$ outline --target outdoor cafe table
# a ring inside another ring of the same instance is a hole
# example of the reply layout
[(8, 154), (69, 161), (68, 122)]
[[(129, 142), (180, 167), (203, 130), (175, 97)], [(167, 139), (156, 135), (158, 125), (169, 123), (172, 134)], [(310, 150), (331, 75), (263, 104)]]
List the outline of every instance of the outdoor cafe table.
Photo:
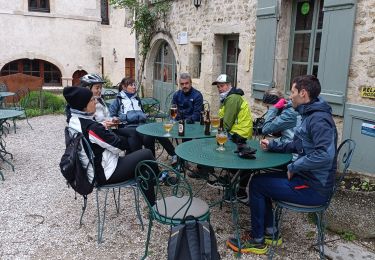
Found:
[[(15, 118), (21, 116), (24, 112), (19, 110), (11, 109), (0, 109), (0, 126), (1, 136), (0, 138), (3, 138), (4, 128), (3, 124), (7, 121), (6, 120)], [(6, 160), (3, 154), (9, 154), (13, 160), (13, 155), (5, 150), (5, 146), (2, 139), (1, 141), (0, 139), (0, 158), (11, 166), (13, 171), (14, 171), (14, 165), (7, 160)]]
[[(168, 138), (190, 139), (205, 138), (215, 137), (216, 133), (211, 132), (211, 134), (209, 135), (204, 135), (204, 126), (199, 124), (200, 123), (189, 124), (185, 123), (185, 135), (183, 136), (179, 136), (178, 133), (178, 123), (176, 122), (170, 132), (170, 136)], [(142, 134), (155, 137), (166, 137), (165, 135), (166, 133), (163, 126), (163, 122), (153, 122), (155, 123), (150, 123), (141, 125), (136, 128), (136, 131)]]
[(230, 141), (226, 142), (224, 146), (226, 150), (221, 152), (216, 150), (217, 146), (216, 139), (197, 139), (189, 142), (185, 142), (178, 145), (175, 150), (177, 156), (187, 161), (198, 164), (218, 168), (231, 169), (238, 170), (236, 174), (231, 179), (228, 187), (226, 187), (226, 192), (229, 191), (232, 208), (232, 218), (236, 233), (237, 239), (239, 239), (238, 214), (238, 206), (235, 200), (232, 196), (235, 195), (235, 186), (238, 184), (239, 170), (252, 170), (252, 171), (284, 165), (291, 161), (292, 155), (288, 153), (287, 154), (267, 152), (260, 149), (259, 141), (255, 140), (248, 141), (247, 144), (256, 149), (256, 159), (244, 159), (239, 157), (237, 153), (233, 153), (237, 149), (235, 144)]
[(0, 106), (3, 107), (5, 106), (4, 103), (5, 98), (10, 96), (14, 96), (15, 94), (14, 92), (2, 91), (4, 92), (0, 92)]

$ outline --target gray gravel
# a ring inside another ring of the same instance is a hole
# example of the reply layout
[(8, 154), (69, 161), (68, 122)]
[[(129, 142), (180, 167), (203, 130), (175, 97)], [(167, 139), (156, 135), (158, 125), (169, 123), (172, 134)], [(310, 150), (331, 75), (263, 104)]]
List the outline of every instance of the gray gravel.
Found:
[[(18, 129), (15, 135), (12, 130), (5, 138), (8, 151), (13, 153), (14, 157), (15, 173), (4, 163), (0, 164), (5, 177), (5, 181), (0, 181), (0, 194), (1, 198), (0, 211), (0, 259), (139, 259), (143, 254), (146, 231), (142, 231), (137, 221), (130, 191), (125, 191), (122, 197), (120, 214), (116, 215), (113, 200), (109, 200), (104, 236), (104, 243), (97, 245), (96, 206), (94, 193), (89, 196), (88, 206), (84, 219), (84, 225), (80, 228), (79, 223), (82, 201), (80, 197), (75, 200), (73, 190), (67, 188), (58, 167), (58, 163), (64, 149), (63, 130), (65, 123), (64, 115), (55, 116), (50, 115), (29, 119), (35, 130), (31, 130), (24, 120), (17, 122)], [(283, 226), (284, 244), (278, 252), (278, 259), (318, 259), (318, 253), (310, 247), (314, 242), (315, 226), (309, 223), (306, 215), (285, 212)], [(223, 259), (234, 259), (234, 254), (225, 247), (225, 240), (233, 233), (230, 205), (224, 204), (222, 209), (215, 206), (212, 210), (212, 224), (216, 232), (220, 253)], [(153, 228), (149, 259), (166, 259), (166, 251), (169, 229), (165, 226), (155, 224)], [(249, 229), (249, 209), (242, 205), (240, 209), (240, 224), (242, 229)], [(212, 200), (219, 197), (218, 191), (208, 187), (203, 190), (200, 197), (207, 200)], [(339, 241), (337, 236), (328, 234), (327, 241), (336, 241), (327, 244), (332, 246)], [(266, 256), (245, 255), (242, 259), (266, 259)], [(147, 215), (146, 206), (142, 202), (143, 216), (144, 221), (147, 225)], [(201, 183), (191, 179), (192, 187), (197, 187)]]

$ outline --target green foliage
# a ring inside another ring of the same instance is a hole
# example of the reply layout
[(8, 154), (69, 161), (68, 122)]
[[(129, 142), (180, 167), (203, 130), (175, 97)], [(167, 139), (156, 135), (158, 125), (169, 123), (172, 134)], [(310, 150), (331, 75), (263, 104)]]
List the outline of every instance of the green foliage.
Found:
[(343, 231), (340, 233), (340, 237), (345, 240), (348, 241), (353, 241), (357, 239), (356, 235), (353, 232), (349, 231)]
[[(62, 96), (48, 92), (43, 91), (41, 92), (37, 91), (33, 91), (31, 92), (30, 93), (29, 99), (29, 103), (27, 106), (27, 115), (30, 117), (37, 116), (45, 114), (59, 114), (64, 113), (66, 103)], [(40, 108), (41, 100), (43, 105), (41, 109), (41, 106)]]
[(159, 1), (150, 5), (141, 1), (135, 0), (110, 0), (110, 4), (116, 7), (124, 8), (128, 8), (135, 12), (135, 19), (132, 28), (132, 32), (135, 32), (137, 40), (140, 45), (140, 54), (144, 60), (150, 48), (150, 45), (152, 38), (156, 32), (156, 27), (159, 20), (165, 17), (166, 13), (170, 11), (171, 5), (170, 1)]
[(105, 83), (103, 83), (103, 87), (106, 88), (113, 88), (113, 84), (108, 75), (106, 75), (103, 77), (103, 81), (104, 79)]

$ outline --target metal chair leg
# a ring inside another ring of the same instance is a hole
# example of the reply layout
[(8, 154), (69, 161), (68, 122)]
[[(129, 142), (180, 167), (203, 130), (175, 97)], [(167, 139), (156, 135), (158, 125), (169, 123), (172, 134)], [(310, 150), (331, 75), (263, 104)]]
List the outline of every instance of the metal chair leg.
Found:
[(100, 216), (100, 212), (99, 197), (99, 189), (97, 189), (96, 192), (97, 205), (98, 217), (98, 244), (102, 243), (102, 239), (104, 228), (106, 212), (107, 200), (109, 189), (105, 189), (105, 195), (104, 206), (102, 220), (101, 222)]
[(275, 231), (276, 226), (277, 228), (277, 235), (275, 235), (275, 232), (273, 232), (272, 237), (272, 243), (269, 249), (268, 258), (268, 259), (272, 259), (276, 249), (278, 239), (279, 239), (280, 234), (281, 222), (282, 212), (282, 208), (277, 205), (276, 205), (274, 209), (273, 210), (273, 230)]
[(325, 229), (324, 223), (324, 219), (323, 221), (324, 216), (324, 212), (320, 211), (322, 212), (316, 212), (315, 214), (317, 218), (316, 223), (318, 231), (317, 237), (317, 241), (319, 249), (320, 259), (325, 259), (324, 250), (324, 242), (325, 232), (324, 227)]
[(80, 219), (80, 227), (82, 226), (83, 222), (83, 216), (85, 212), (87, 205), (87, 196), (84, 196), (84, 200), (83, 204), (82, 211)]
[(140, 211), (139, 200), (139, 190), (136, 186), (132, 186), (132, 188), (134, 195), (135, 205), (137, 216), (139, 220), (141, 225), (142, 231), (144, 230), (144, 226), (142, 218)]
[(148, 231), (147, 236), (145, 250), (144, 256), (141, 258), (142, 260), (146, 259), (146, 258), (148, 254), (148, 248), (150, 240), (151, 235), (152, 223), (153, 225), (152, 220), (151, 216), (150, 215), (149, 220)]
[(5, 180), (4, 176), (2, 172), (3, 171), (0, 171), (0, 175), (3, 181)]

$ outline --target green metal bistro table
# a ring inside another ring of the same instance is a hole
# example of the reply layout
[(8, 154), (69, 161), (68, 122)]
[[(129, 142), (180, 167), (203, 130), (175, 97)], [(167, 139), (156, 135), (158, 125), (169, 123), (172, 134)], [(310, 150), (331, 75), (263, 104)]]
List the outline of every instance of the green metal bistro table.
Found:
[(244, 159), (239, 157), (234, 151), (237, 150), (236, 145), (230, 141), (226, 142), (224, 146), (226, 150), (221, 152), (216, 150), (217, 146), (216, 139), (197, 139), (189, 142), (181, 143), (175, 149), (176, 155), (184, 160), (199, 164), (218, 168), (233, 169), (238, 170), (236, 174), (231, 179), (229, 185), (225, 186), (227, 192), (229, 192), (232, 209), (232, 218), (237, 238), (240, 242), (240, 237), (238, 223), (238, 206), (235, 197), (235, 189), (238, 182), (240, 170), (258, 170), (267, 168), (271, 168), (287, 164), (292, 159), (292, 155), (279, 153), (266, 152), (261, 149), (257, 140), (252, 140), (247, 142), (251, 147), (257, 149), (256, 155), (256, 159)]
[(13, 155), (9, 152), (6, 151), (5, 146), (5, 142), (3, 138), (4, 129), (2, 128), (4, 127), (3, 125), (6, 121), (6, 120), (14, 118), (21, 116), (24, 112), (19, 110), (11, 109), (0, 109), (0, 132), (1, 136), (0, 145), (0, 159), (1, 159), (10, 165), (13, 171), (14, 171), (14, 166), (12, 163), (5, 159), (5, 155), (8, 154), (12, 157), (10, 158), (13, 159)]
[(212, 133), (212, 130), (210, 135), (204, 135), (204, 126), (200, 125), (199, 123), (189, 124), (185, 124), (185, 136), (179, 136), (178, 133), (178, 126), (177, 121), (174, 125), (171, 131), (170, 132), (170, 136), (165, 136), (166, 133), (163, 127), (163, 122), (156, 122), (154, 123), (150, 123), (141, 125), (136, 128), (136, 131), (142, 134), (157, 137), (163, 137), (172, 138), (187, 139), (210, 138), (215, 137), (216, 133)]
[(6, 97), (13, 96), (16, 94), (14, 92), (2, 91), (4, 92), (0, 92), (0, 105), (1, 107), (5, 107), (5, 103)]

